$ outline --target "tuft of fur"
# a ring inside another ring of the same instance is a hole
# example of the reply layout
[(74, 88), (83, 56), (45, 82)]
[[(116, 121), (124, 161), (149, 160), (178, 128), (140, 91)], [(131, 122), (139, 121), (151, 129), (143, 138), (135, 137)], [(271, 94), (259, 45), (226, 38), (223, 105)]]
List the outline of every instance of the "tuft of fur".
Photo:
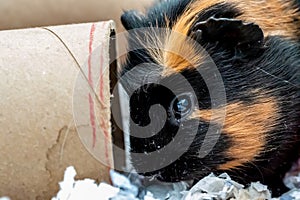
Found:
[[(158, 179), (167, 181), (196, 180), (212, 172), (218, 173), (226, 172), (241, 181), (260, 181), (270, 186), (274, 194), (282, 193), (285, 189), (281, 180), (293, 161), (299, 156), (298, 152), (300, 145), (300, 15), (297, 2), (285, 0), (230, 0), (226, 1), (218, 0), (165, 0), (156, 4), (143, 14), (132, 11), (125, 12), (121, 19), (124, 26), (127, 30), (131, 30), (129, 40), (129, 47), (138, 46), (142, 48), (128, 52), (127, 62), (123, 64), (121, 76), (125, 75), (138, 65), (144, 63), (154, 63), (153, 68), (149, 69), (139, 69), (139, 73), (134, 76), (128, 76), (124, 86), (131, 95), (130, 100), (130, 115), (134, 123), (144, 127), (150, 123), (149, 109), (152, 105), (159, 104), (166, 110), (168, 118), (162, 129), (155, 135), (148, 138), (142, 138), (134, 137), (140, 133), (132, 133), (130, 140), (132, 153), (145, 153), (159, 150), (169, 143), (175, 137), (179, 127), (183, 127), (184, 137), (173, 152), (181, 151), (180, 146), (184, 146), (186, 139), (193, 136), (189, 134), (195, 129), (194, 124), (198, 124), (196, 136), (186, 152), (171, 164), (161, 169), (145, 173), (145, 175), (156, 175)], [(184, 94), (181, 81), (174, 82), (179, 75), (184, 77), (191, 85), (196, 95), (196, 100), (200, 108), (192, 111), (189, 117), (181, 119), (181, 114), (174, 115), (171, 106), (176, 94), (159, 84), (149, 84), (131, 92), (128, 85), (140, 82), (148, 76), (157, 73), (159, 78), (158, 83), (169, 83), (180, 93)], [(198, 73), (197, 69), (210, 70), (206, 62), (207, 53), (215, 63), (224, 83), (227, 103), (216, 108), (212, 108), (212, 103), (216, 101), (210, 97), (210, 92), (203, 77)], [(218, 115), (211, 116), (213, 112), (219, 109), (226, 109), (226, 115), (221, 133), (215, 146), (205, 157), (200, 157), (199, 152), (209, 125), (220, 126), (217, 121)], [(133, 156), (132, 161), (133, 165), (137, 170), (142, 165), (148, 164)], [(141, 32), (136, 29), (147, 27), (147, 32)], [(163, 27), (163, 31), (158, 34), (154, 29)], [(164, 162), (163, 153), (157, 162)], [(174, 120), (174, 116), (180, 118), (180, 122)], [(162, 121), (159, 116), (154, 116), (158, 121)]]

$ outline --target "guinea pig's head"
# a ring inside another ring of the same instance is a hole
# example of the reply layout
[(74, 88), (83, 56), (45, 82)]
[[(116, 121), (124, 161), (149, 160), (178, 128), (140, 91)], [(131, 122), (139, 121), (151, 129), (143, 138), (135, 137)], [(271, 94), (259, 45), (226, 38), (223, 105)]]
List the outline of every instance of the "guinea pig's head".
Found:
[[(129, 98), (130, 114), (130, 159), (135, 170), (140, 173), (150, 176), (153, 175), (161, 180), (170, 181), (188, 180), (194, 178), (196, 174), (199, 177), (214, 169), (226, 160), (225, 150), (230, 147), (230, 138), (224, 134), (220, 134), (220, 128), (219, 124), (210, 123), (211, 111), (211, 100), (208, 87), (206, 86), (205, 81), (196, 69), (186, 69), (179, 73), (175, 72), (167, 75), (163, 74), (164, 67), (154, 64), (147, 67), (143, 66), (136, 67), (142, 69), (143, 73), (140, 71), (129, 79), (127, 75), (133, 73), (134, 69), (124, 76), (132, 83), (137, 83), (137, 79), (147, 79), (146, 83), (142, 82), (140, 86), (130, 92)], [(199, 112), (203, 112), (203, 118), (199, 118)], [(223, 113), (225, 111), (221, 109), (218, 114)], [(153, 78), (155, 70), (157, 77)]]
[[(287, 154), (286, 145), (294, 139), (296, 134), (297, 122), (291, 118), (297, 117), (297, 112), (282, 113), (282, 105), (287, 111), (291, 110), (296, 104), (287, 105), (282, 99), (291, 99), (298, 94), (291, 84), (284, 84), (270, 74), (282, 69), (287, 70), (283, 77), (292, 82), (297, 80), (293, 74), (297, 70), (291, 68), (291, 64), (299, 63), (299, 55), (289, 53), (298, 51), (296, 47), (282, 39), (274, 37), (266, 38), (261, 28), (253, 23), (247, 23), (240, 20), (223, 18), (208, 18), (199, 14), (193, 22), (187, 17), (169, 21), (152, 13), (152, 18), (141, 15), (135, 12), (127, 12), (122, 17), (122, 21), (129, 34), (129, 52), (121, 74), (122, 84), (129, 94), (130, 117), (130, 158), (132, 165), (137, 172), (149, 176), (155, 176), (158, 180), (175, 181), (197, 179), (212, 172), (221, 171), (232, 172), (237, 175), (243, 175), (252, 180), (262, 180), (264, 175), (270, 175)], [(227, 17), (235, 17), (231, 12), (223, 15)], [(282, 123), (283, 118), (290, 119), (290, 122)], [(285, 138), (276, 136), (285, 132)], [(274, 70), (274, 63), (280, 67)], [(248, 174), (243, 172), (247, 170)]]

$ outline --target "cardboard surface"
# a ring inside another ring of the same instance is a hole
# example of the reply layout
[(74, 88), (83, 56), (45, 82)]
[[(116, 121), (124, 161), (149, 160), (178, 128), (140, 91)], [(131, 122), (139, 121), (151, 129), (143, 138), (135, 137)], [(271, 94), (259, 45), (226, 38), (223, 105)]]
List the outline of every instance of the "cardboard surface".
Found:
[(6, 0), (1, 0), (0, 13), (0, 30), (8, 29), (32, 27), (64, 24), (89, 22), (109, 20), (111, 19), (115, 21), (117, 25), (117, 30), (121, 32), (122, 28), (120, 21), (120, 17), (123, 10), (132, 9), (142, 10), (147, 6), (151, 4), (154, 0), (111, 0), (107, 1), (93, 0), (86, 0), (84, 1), (76, 0)]
[(109, 181), (108, 169), (113, 166), (110, 125), (109, 60), (109, 52), (110, 42), (109, 37), (114, 28), (114, 24), (110, 21), (107, 22), (82, 24), (52, 27), (6, 31), (0, 31), (0, 92), (1, 96), (0, 103), (0, 196), (8, 196), (14, 199), (49, 199), (58, 191), (58, 182), (62, 180), (64, 171), (67, 166), (73, 165), (78, 173), (77, 178), (85, 178), (89, 177), (101, 181)]

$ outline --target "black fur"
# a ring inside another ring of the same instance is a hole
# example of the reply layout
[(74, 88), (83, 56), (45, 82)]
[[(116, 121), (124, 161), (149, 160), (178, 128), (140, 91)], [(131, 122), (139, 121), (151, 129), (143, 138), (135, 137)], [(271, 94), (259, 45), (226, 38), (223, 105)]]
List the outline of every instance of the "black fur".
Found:
[(162, 27), (166, 27), (167, 23), (165, 19), (166, 16), (170, 21), (169, 27), (171, 28), (173, 24), (176, 20), (178, 16), (180, 16), (191, 1), (192, 0), (183, 0), (179, 1), (169, 0), (165, 0), (153, 7), (149, 8), (146, 14), (144, 15), (131, 10), (132, 11), (126, 11), (121, 17), (121, 21), (126, 29), (128, 30), (136, 28), (146, 27), (153, 26)]
[[(269, 92), (264, 96), (275, 98), (279, 104), (279, 117), (274, 131), (267, 134), (268, 142), (255, 161), (248, 163), (237, 169), (230, 170), (227, 172), (243, 183), (251, 181), (260, 181), (270, 186), (274, 194), (282, 193), (285, 189), (281, 181), (284, 174), (298, 156), (299, 142), (300, 114), (300, 47), (299, 43), (279, 36), (265, 37), (258, 26), (253, 24), (246, 24), (234, 18), (243, 12), (228, 4), (214, 5), (199, 13), (197, 21), (190, 30), (190, 36), (197, 40), (203, 46), (215, 63), (221, 75), (225, 86), (227, 103), (242, 102), (249, 105), (260, 96), (250, 95), (250, 90), (259, 89)], [(134, 91), (130, 99), (130, 114), (134, 123), (144, 127), (150, 123), (149, 108), (155, 104), (159, 104), (166, 110), (168, 118), (161, 131), (154, 136), (142, 139), (134, 136), (130, 137), (131, 147), (131, 152), (136, 153), (152, 152), (159, 150), (170, 142), (175, 135), (180, 126), (182, 126), (185, 137), (181, 138), (182, 143), (178, 143), (178, 149), (174, 149), (174, 152), (178, 151), (188, 137), (192, 137), (189, 133), (195, 129), (195, 120), (186, 120), (178, 121), (169, 105), (176, 96), (172, 91), (160, 85), (176, 80), (176, 73), (158, 80), (157, 84), (146, 85)], [(208, 127), (208, 122), (204, 121), (199, 122), (197, 133), (187, 152), (182, 155), (179, 159), (163, 169), (145, 173), (145, 175), (157, 175), (158, 179), (167, 181), (196, 180), (212, 172), (219, 173), (218, 166), (233, 159), (223, 153), (232, 145), (232, 139), (226, 133), (222, 133), (217, 143), (209, 154), (203, 158), (196, 157)], [(160, 3), (149, 9), (145, 15), (138, 15), (133, 12), (126, 12), (122, 17), (122, 21), (126, 29), (155, 26), (166, 27), (165, 15), (170, 21), (168, 25), (170, 29), (192, 0), (168, 0)], [(210, 98), (208, 89), (203, 79), (197, 70), (185, 69), (181, 73), (192, 86), (195, 92), (200, 109), (206, 109), (211, 108), (211, 103), (215, 100)], [(156, 63), (146, 49), (139, 49), (128, 53), (128, 61), (123, 66), (122, 75), (124, 75), (137, 65), (143, 63)], [(141, 71), (141, 73), (128, 78), (124, 84), (125, 89), (129, 85), (145, 77), (149, 71)], [(219, 30), (221, 26), (226, 28), (221, 32), (228, 30), (238, 34), (223, 40)], [(146, 164), (132, 155), (133, 166), (138, 170), (140, 166)], [(240, 48), (241, 40), (250, 43), (250, 48)], [(158, 165), (164, 162), (166, 155), (162, 155), (156, 159)], [(163, 66), (155, 65), (152, 70), (159, 74)], [(175, 82), (174, 88), (180, 92), (181, 87), (180, 82)], [(193, 36), (200, 29), (203, 34), (198, 37)], [(136, 45), (137, 41), (131, 38), (129, 45)], [(132, 37), (145, 37), (141, 32)], [(151, 116), (158, 121), (164, 120), (156, 116)], [(209, 20), (219, 23), (211, 25)], [(239, 54), (235, 53), (239, 50)]]

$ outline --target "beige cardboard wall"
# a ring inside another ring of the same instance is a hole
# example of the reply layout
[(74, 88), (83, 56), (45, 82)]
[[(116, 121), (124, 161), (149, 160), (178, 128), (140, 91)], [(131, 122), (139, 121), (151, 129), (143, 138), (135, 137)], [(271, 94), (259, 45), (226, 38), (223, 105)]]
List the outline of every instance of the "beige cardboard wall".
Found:
[(100, 21), (113, 19), (116, 22), (118, 31), (122, 30), (120, 22), (120, 16), (123, 10), (130, 9), (135, 9), (142, 10), (155, 0), (79, 0), (0, 0), (0, 29), (8, 29), (30, 27), (53, 25), (73, 23), (78, 23)]
[(71, 25), (44, 28), (26, 29), (7, 31), (0, 31), (0, 85), (1, 89), (0, 112), (0, 196), (6, 195), (14, 199), (49, 199), (58, 191), (58, 182), (62, 180), (64, 171), (67, 166), (73, 165), (78, 173), (78, 178), (90, 177), (102, 181), (109, 181), (108, 174), (109, 167), (113, 166), (110, 131), (109, 80), (109, 47), (110, 43), (109, 36), (115, 27), (111, 21), (106, 22)]

